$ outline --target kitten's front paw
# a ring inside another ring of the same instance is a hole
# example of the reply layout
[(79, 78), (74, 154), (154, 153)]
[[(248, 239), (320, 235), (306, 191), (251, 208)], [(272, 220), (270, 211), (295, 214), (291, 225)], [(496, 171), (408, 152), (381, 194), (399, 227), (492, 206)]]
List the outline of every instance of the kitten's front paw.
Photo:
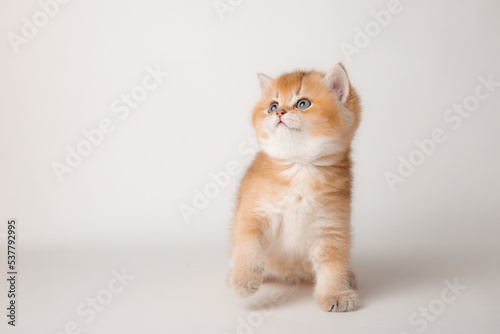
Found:
[(239, 272), (234, 270), (230, 273), (230, 277), (229, 279), (232, 286), (241, 296), (246, 297), (251, 295), (257, 291), (260, 286), (263, 282), (264, 278), (262, 270), (256, 270), (244, 272)]
[(320, 306), (324, 311), (331, 312), (343, 312), (352, 311), (356, 310), (359, 306), (359, 297), (355, 290), (347, 290), (339, 293), (322, 296), (318, 298), (318, 302)]

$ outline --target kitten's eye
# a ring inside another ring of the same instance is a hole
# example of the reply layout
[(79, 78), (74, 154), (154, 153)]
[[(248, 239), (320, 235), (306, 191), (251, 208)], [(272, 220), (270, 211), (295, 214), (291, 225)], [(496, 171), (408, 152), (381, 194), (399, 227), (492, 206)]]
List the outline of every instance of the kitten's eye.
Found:
[(303, 99), (297, 102), (299, 103), (296, 104), (296, 108), (299, 109), (303, 110), (307, 109), (311, 106), (311, 102), (310, 101), (306, 99)]
[(278, 103), (273, 103), (268, 110), (268, 113), (272, 113), (272, 112), (276, 111), (276, 110), (278, 107)]

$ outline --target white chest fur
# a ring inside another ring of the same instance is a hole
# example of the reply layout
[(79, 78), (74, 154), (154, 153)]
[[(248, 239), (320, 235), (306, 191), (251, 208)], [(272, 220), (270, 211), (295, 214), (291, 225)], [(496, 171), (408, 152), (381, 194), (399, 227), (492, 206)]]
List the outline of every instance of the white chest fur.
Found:
[(319, 173), (315, 166), (308, 164), (302, 164), (296, 163), (284, 172), (286, 176), (291, 178), (290, 184), (279, 189), (272, 199), (266, 201), (260, 208), (269, 222), (268, 239), (270, 243), (269, 247), (272, 252), (281, 257), (294, 261), (300, 258), (306, 257), (317, 230), (316, 225), (321, 222), (324, 215), (324, 210), (318, 203), (317, 196), (311, 186), (313, 181), (320, 177)]

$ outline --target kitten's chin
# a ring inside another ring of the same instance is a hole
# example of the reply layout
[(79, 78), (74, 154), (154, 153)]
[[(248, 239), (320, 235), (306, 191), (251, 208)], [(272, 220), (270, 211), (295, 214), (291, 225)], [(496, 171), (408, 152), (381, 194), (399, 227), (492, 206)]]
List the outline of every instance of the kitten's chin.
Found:
[(293, 130), (284, 126), (280, 129), (276, 129), (277, 131), (266, 140), (259, 140), (262, 151), (271, 157), (278, 159), (297, 162), (313, 162), (322, 159), (323, 157), (333, 155), (343, 151), (347, 148), (339, 140), (329, 137), (314, 137), (297, 130)]
[(280, 128), (284, 128), (289, 129), (288, 124), (287, 126), (284, 122), (280, 122), (276, 127), (276, 129)]
[(278, 123), (275, 129), (275, 131), (300, 131), (300, 129), (293, 127), (290, 126), (283, 122), (279, 122), (281, 123)]

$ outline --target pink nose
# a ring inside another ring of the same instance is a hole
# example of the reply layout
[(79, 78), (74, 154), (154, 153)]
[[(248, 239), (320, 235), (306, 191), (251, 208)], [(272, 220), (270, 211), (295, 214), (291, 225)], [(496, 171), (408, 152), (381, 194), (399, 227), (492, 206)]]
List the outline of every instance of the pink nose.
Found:
[(279, 109), (277, 112), (277, 115), (281, 117), (283, 115), (287, 113), (287, 111), (283, 109)]

